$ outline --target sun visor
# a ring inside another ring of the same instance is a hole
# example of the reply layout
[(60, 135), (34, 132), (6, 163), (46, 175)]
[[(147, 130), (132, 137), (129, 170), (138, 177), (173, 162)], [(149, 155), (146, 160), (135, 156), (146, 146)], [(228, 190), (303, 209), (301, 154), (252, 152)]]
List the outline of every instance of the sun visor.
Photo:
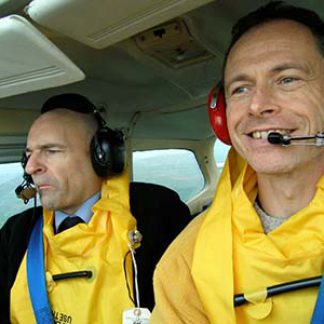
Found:
[(54, 30), (95, 48), (100, 49), (111, 45), (164, 22), (214, 0), (104, 0), (35, 0), (30, 3), (26, 9), (27, 13), (35, 22), (48, 28)]
[(84, 73), (67, 57), (26, 19), (17, 15), (13, 15), (0, 19), (0, 41), (1, 45), (0, 58), (0, 98), (6, 97), (38, 90), (55, 87), (79, 81), (85, 78)]
[(20, 9), (27, 5), (30, 1), (31, 0), (0, 0), (0, 16), (3, 17), (8, 15), (14, 12), (16, 12)]

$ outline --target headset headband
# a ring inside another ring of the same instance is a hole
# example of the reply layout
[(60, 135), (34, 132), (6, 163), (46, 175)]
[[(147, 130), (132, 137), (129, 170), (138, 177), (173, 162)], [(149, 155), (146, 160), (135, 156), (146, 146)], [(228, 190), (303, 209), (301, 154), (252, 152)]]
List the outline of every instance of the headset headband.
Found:
[(52, 110), (61, 108), (66, 109), (85, 114), (93, 114), (98, 113), (94, 105), (90, 100), (80, 94), (68, 93), (66, 94), (62, 94), (54, 96), (50, 98), (45, 102), (41, 108), (41, 114), (45, 113)]

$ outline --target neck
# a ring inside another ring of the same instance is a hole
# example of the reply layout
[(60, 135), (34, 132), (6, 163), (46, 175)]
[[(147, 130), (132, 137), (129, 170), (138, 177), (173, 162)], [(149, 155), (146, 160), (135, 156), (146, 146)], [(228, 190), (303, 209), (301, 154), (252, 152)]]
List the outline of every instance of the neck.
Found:
[(260, 204), (265, 212), (276, 217), (288, 217), (293, 215), (308, 205), (315, 195), (317, 182), (318, 182), (323, 174), (323, 172), (317, 173), (304, 173), (272, 175), (266, 174), (257, 174), (258, 188), (258, 196)]

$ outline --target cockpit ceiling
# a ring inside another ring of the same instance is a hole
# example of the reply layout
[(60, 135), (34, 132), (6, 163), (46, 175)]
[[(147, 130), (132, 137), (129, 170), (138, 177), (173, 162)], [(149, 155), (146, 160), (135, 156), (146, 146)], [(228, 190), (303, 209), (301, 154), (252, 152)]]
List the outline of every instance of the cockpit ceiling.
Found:
[[(238, 17), (267, 2), (259, 0), (216, 0), (211, 2), (198, 0), (198, 8), (188, 8), (176, 17), (172, 13), (157, 15), (158, 19), (149, 21), (145, 30), (139, 29), (137, 34), (128, 36), (110, 45), (97, 49), (74, 35), (67, 36), (65, 31), (56, 30), (53, 26), (44, 26), (43, 18), (36, 23), (35, 13), (27, 19), (70, 59), (85, 75), (85, 79), (77, 82), (0, 99), (0, 109), (28, 109), (38, 111), (43, 101), (49, 96), (64, 92), (76, 92), (86, 95), (98, 106), (105, 110), (108, 123), (113, 127), (132, 128), (133, 136), (139, 138), (153, 138), (204, 139), (213, 135), (208, 123), (208, 118), (206, 105), (208, 93), (220, 80), (224, 56), (229, 40), (231, 27)], [(11, 0), (0, 6), (0, 13), (12, 13), (24, 15), (22, 9), (29, 1), (17, 1), (17, 7), (13, 6), (16, 0)], [(288, 2), (316, 10), (324, 18), (324, 8), (322, 0), (308, 1), (295, 0)], [(184, 27), (184, 33), (178, 33), (174, 27), (175, 22)], [(95, 22), (89, 19), (83, 18), (83, 26), (92, 26)], [(179, 64), (170, 64), (167, 60), (179, 60)], [(70, 1), (55, 0), (63, 6)], [(141, 47), (138, 43), (144, 36), (145, 40)], [(87, 13), (80, 10), (76, 14), (82, 15)], [(34, 4), (39, 3), (44, 0), (35, 0)], [(111, 5), (121, 0), (110, 1)], [(188, 60), (184, 65), (180, 60)], [(55, 21), (55, 14), (50, 20)], [(95, 1), (87, 1), (93, 5)], [(0, 63), (0, 78), (2, 72)], [(11, 7), (7, 9), (10, 1)], [(17, 129), (17, 134), (22, 132)]]

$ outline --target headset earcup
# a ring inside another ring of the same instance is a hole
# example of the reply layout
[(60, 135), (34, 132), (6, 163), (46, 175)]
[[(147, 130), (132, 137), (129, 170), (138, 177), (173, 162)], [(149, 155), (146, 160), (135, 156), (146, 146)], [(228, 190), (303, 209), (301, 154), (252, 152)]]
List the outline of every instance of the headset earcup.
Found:
[(125, 151), (123, 138), (121, 133), (113, 131), (107, 127), (102, 127), (97, 130), (91, 141), (90, 148), (92, 165), (97, 175), (104, 178), (113, 175), (118, 174), (122, 172), (124, 168), (124, 157)]
[(231, 146), (231, 141), (228, 130), (227, 126), (226, 115), (226, 108), (224, 95), (222, 90), (218, 90), (215, 87), (210, 93), (208, 99), (208, 105), (209, 117), (211, 125), (218, 139), (219, 139), (224, 143)]

